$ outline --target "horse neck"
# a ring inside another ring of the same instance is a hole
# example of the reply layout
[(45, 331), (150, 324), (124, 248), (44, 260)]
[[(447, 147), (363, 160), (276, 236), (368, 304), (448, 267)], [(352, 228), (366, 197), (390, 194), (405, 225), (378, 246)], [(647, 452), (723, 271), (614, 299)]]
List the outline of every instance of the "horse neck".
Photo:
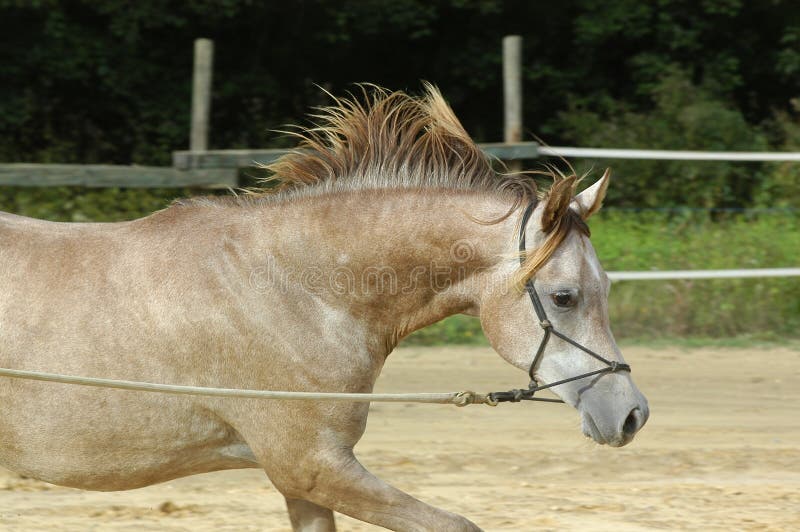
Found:
[(407, 334), (456, 313), (477, 313), (482, 283), (480, 277), (491, 271), (514, 250), (513, 229), (515, 216), (495, 224), (482, 224), (475, 221), (497, 219), (510, 209), (510, 201), (486, 194), (433, 190), (408, 190), (404, 191), (363, 191), (310, 197), (282, 205), (277, 218), (269, 222), (273, 234), (281, 240), (274, 241), (275, 257), (282, 269), (296, 272), (313, 270), (316, 281), (310, 291), (328, 305), (344, 311), (360, 323), (390, 349)]

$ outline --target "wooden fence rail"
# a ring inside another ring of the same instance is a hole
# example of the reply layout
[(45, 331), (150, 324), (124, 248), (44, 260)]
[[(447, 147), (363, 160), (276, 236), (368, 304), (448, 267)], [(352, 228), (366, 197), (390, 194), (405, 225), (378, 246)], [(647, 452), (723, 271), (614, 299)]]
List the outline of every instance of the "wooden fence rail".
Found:
[[(130, 188), (185, 187), (220, 188), (238, 186), (239, 169), (270, 163), (288, 151), (275, 149), (245, 150), (206, 150), (210, 130), (210, 114), (213, 72), (213, 42), (207, 39), (198, 39), (195, 44), (190, 150), (173, 152), (173, 167), (98, 165), (0, 163), (0, 186), (26, 186), (35, 187), (73, 185), (91, 187), (123, 187)], [(662, 159), (720, 161), (800, 161), (800, 153), (720, 152), (700, 152), (641, 150), (626, 150), (540, 146), (534, 142), (521, 142), (522, 122), (522, 41), (520, 36), (508, 36), (503, 39), (504, 129), (506, 142), (479, 145), (489, 156), (508, 162), (511, 171), (521, 168), (519, 160), (546, 157)]]
[(221, 188), (237, 185), (237, 168), (209, 168), (186, 171), (170, 167), (107, 165), (45, 164), (11, 163), (0, 165), (0, 186), (46, 187), (72, 185), (98, 188), (111, 187), (134, 188), (187, 187)]
[[(106, 165), (4, 163), (0, 164), (0, 186), (44, 187), (69, 185), (101, 188), (106, 187), (139, 188), (180, 187), (221, 188), (237, 186), (239, 169), (272, 162), (289, 150), (280, 149), (234, 150), (178, 151), (173, 153), (173, 167)], [(480, 147), (492, 157), (509, 161), (537, 158), (537, 143), (484, 144)]]
[[(173, 151), (173, 166), (177, 169), (186, 171), (203, 169), (242, 168), (271, 163), (290, 150), (281, 149), (259, 149), (254, 150), (218, 150), (196, 151)], [(536, 159), (539, 155), (537, 142), (520, 142), (518, 143), (494, 143), (480, 144), (479, 146), (485, 153), (491, 157), (507, 161), (526, 159)]]
[[(235, 187), (238, 183), (239, 169), (270, 163), (289, 151), (282, 149), (264, 149), (258, 150), (173, 151), (173, 167), (56, 164), (0, 163), (0, 186), (29, 186), (33, 187), (69, 185), (92, 187), (118, 187), (141, 188), (166, 187), (199, 187), (208, 188)], [(491, 157), (506, 161), (515, 161), (545, 157), (559, 157), (601, 159), (639, 159), (712, 161), (769, 161), (800, 162), (800, 152), (700, 152), (657, 150), (628, 150), (541, 146), (533, 142), (479, 144), (480, 148)]]

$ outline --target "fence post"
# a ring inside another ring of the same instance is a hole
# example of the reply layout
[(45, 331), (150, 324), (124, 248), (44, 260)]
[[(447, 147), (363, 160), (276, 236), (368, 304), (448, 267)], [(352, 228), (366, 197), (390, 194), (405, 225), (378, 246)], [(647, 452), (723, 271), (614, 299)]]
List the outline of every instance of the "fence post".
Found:
[[(522, 141), (522, 55), (522, 37), (517, 35), (504, 36), (502, 43), (503, 51), (503, 77), (504, 99), (504, 143), (514, 143)], [(507, 168), (512, 172), (522, 170), (520, 161), (510, 161)]]
[(194, 60), (193, 73), (190, 147), (190, 151), (204, 151), (208, 150), (209, 128), (209, 121), (211, 102), (211, 92), (213, 65), (213, 41), (209, 39), (195, 39), (194, 44)]

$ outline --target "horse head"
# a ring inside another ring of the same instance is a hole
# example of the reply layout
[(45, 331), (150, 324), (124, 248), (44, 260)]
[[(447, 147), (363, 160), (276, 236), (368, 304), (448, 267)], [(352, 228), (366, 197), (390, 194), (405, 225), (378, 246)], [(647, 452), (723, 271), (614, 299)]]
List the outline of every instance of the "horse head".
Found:
[[(648, 419), (649, 409), (645, 398), (635, 385), (610, 329), (608, 310), (609, 281), (592, 246), (585, 221), (600, 208), (609, 180), (608, 170), (601, 179), (578, 195), (574, 195), (576, 176), (557, 178), (546, 198), (527, 206), (520, 220), (519, 251), (523, 256), (517, 261), (506, 261), (500, 269), (492, 273), (496, 279), (485, 286), (513, 286), (510, 290), (484, 289), (479, 314), (485, 334), (496, 351), (510, 363), (529, 372), (532, 379), (531, 390), (517, 395), (517, 399), (531, 397), (534, 391), (548, 387), (565, 402), (580, 411), (583, 433), (598, 443), (617, 447), (629, 443)], [(497, 279), (511, 279), (510, 284)]]

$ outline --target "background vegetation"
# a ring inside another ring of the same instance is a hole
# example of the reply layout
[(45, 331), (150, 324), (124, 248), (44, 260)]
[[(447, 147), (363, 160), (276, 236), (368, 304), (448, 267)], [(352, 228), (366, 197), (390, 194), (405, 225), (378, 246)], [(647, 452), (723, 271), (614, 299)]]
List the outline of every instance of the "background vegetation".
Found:
[[(606, 270), (619, 271), (777, 267), (796, 266), (800, 247), (800, 221), (795, 215), (773, 210), (738, 214), (722, 213), (722, 219), (710, 220), (705, 211), (661, 212), (635, 212), (610, 209), (591, 218), (592, 241)], [(800, 285), (795, 278), (735, 279), (666, 281), (620, 281), (613, 284), (609, 302), (612, 327), (617, 337), (626, 340), (651, 342), (655, 339), (686, 338), (707, 342), (711, 339), (737, 339), (741, 341), (782, 341), (800, 336)], [(485, 343), (479, 322), (473, 318), (458, 316), (422, 330), (407, 339), (408, 343), (432, 344), (454, 342)]]
[[(717, 150), (800, 150), (800, 3), (791, 1), (697, 0), (569, 0), (532, 2), (525, 0), (301, 0), (290, 1), (213, 0), (173, 3), (151, 0), (0, 0), (0, 161), (25, 162), (170, 164), (170, 151), (187, 147), (192, 43), (196, 37), (212, 37), (216, 45), (211, 143), (214, 148), (281, 147), (290, 142), (270, 130), (301, 121), (310, 107), (328, 101), (317, 85), (340, 95), (359, 80), (416, 92), (423, 78), (439, 85), (468, 129), (478, 142), (502, 139), (501, 37), (510, 33), (523, 35), (526, 139), (537, 135), (552, 144), (604, 147)], [(595, 244), (607, 269), (797, 266), (800, 163), (695, 163), (660, 161), (612, 161), (616, 178), (606, 205), (612, 208), (594, 222)], [(624, 337), (772, 334), (799, 336), (800, 295), (796, 279), (618, 283), (611, 301), (617, 330)], [(49, 219), (78, 221), (130, 219), (150, 212), (193, 190), (92, 190), (73, 187), (34, 189), (0, 187), (0, 209)], [(414, 341), (481, 337), (473, 321), (453, 320), (418, 335)], [(580, 161), (579, 171), (601, 163)]]

